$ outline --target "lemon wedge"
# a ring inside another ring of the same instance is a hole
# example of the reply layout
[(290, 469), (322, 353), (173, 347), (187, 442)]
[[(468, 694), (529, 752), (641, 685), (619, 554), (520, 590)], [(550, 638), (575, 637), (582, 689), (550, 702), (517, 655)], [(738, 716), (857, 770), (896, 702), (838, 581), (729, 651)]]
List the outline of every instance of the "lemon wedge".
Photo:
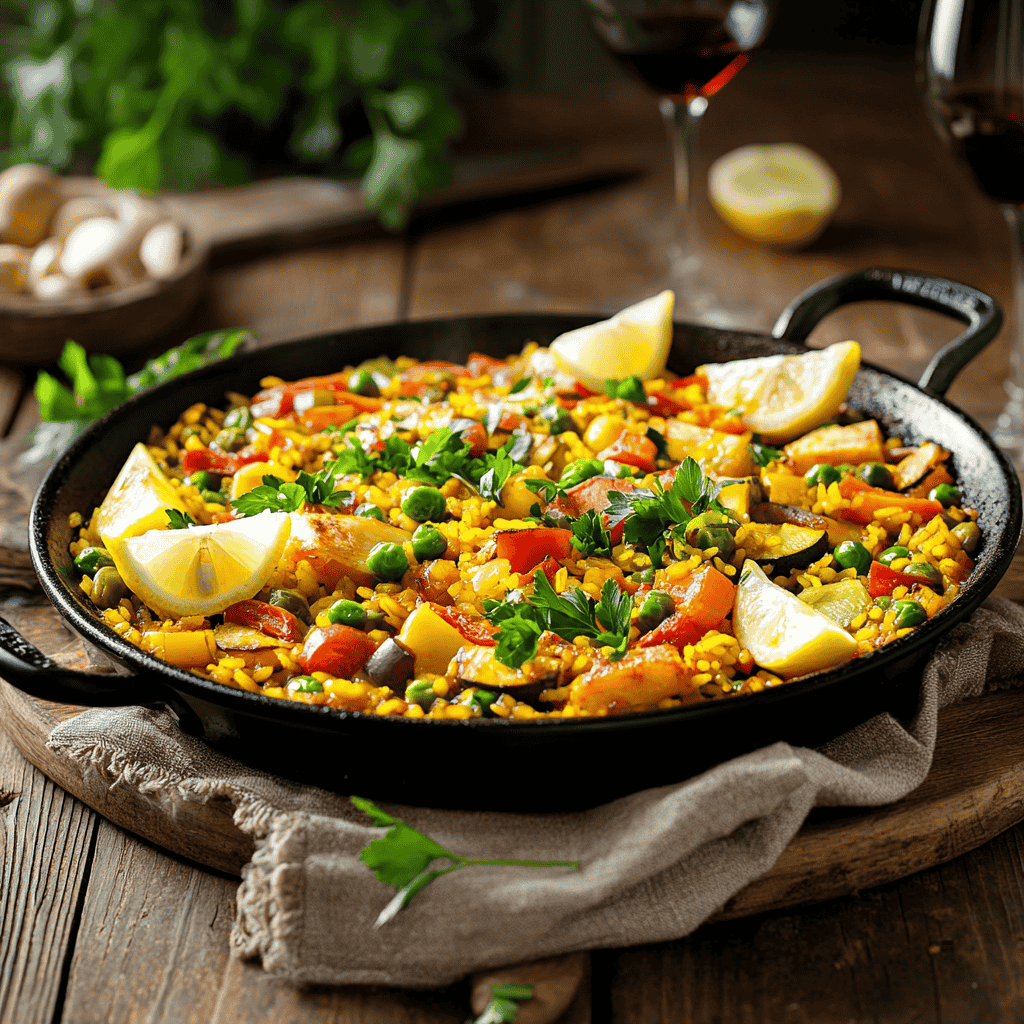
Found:
[(791, 356), (776, 355), (701, 366), (698, 371), (708, 379), (708, 400), (729, 409), (740, 408), (745, 425), (771, 443), (788, 441), (833, 418), (843, 402), (860, 364), (860, 346), (854, 341), (845, 341), (825, 348)]
[(757, 665), (784, 678), (788, 678), (835, 667), (851, 659), (857, 651), (857, 641), (834, 621), (771, 581), (753, 560), (747, 559), (743, 566), (736, 592), (733, 615), (734, 632), (741, 645), (748, 650)]
[(645, 381), (656, 377), (665, 369), (673, 334), (672, 316), (674, 305), (674, 291), (666, 290), (657, 295), (630, 306), (608, 319), (564, 333), (551, 342), (550, 351), (558, 368), (592, 390), (603, 392), (608, 379), (622, 379), (634, 375)]
[(266, 583), (282, 554), (290, 533), (290, 516), (285, 512), (265, 513), (231, 522), (173, 530), (152, 530), (139, 536), (110, 538), (108, 549), (125, 584), (159, 615), (171, 618), (193, 615), (209, 615), (223, 610), (233, 603), (253, 597)]
[(169, 508), (185, 513), (186, 507), (145, 446), (139, 442), (133, 449), (99, 508), (96, 523), (97, 531), (108, 547), (110, 539), (134, 536), (155, 529), (168, 527), (168, 522), (165, 510)]
[(810, 242), (824, 229), (840, 200), (841, 190), (838, 177), (824, 161), (809, 149), (795, 144), (746, 145), (723, 156), (710, 167), (708, 181), (709, 195), (716, 210), (729, 225), (742, 235), (758, 242), (786, 247), (796, 247)]

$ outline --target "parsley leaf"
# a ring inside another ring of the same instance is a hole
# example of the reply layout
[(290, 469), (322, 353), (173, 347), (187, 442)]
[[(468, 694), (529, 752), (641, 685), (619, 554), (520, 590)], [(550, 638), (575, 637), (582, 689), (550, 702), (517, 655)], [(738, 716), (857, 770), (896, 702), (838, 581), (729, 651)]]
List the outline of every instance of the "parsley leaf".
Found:
[[(375, 825), (390, 829), (381, 839), (372, 840), (360, 853), (360, 858), (372, 869), (377, 880), (400, 890), (376, 919), (375, 928), (388, 922), (427, 885), (438, 877), (468, 866), (501, 866), (568, 867), (579, 870), (580, 861), (540, 861), (536, 860), (471, 858), (463, 857), (442, 846), (425, 834), (392, 816), (368, 799), (352, 796), (351, 802), (370, 817)], [(429, 866), (440, 859), (452, 862), (447, 866), (435, 869)]]
[(571, 542), (583, 558), (592, 555), (611, 557), (612, 549), (612, 543), (608, 532), (603, 523), (602, 515), (594, 510), (587, 510), (582, 516), (571, 521), (571, 528), (573, 535)]
[(232, 507), (246, 517), (257, 515), (266, 510), (291, 512), (300, 510), (308, 497), (306, 489), (299, 483), (285, 482), (271, 474), (262, 477), (263, 485), (255, 488), (231, 502)]
[(365, 451), (354, 434), (346, 434), (344, 440), (348, 443), (343, 447), (337, 450), (334, 464), (337, 468), (337, 473), (347, 475), (358, 475), (364, 480), (369, 478), (377, 467), (374, 461)]
[(182, 513), (175, 509), (166, 508), (165, 512), (167, 515), (169, 523), (169, 529), (183, 529), (196, 526), (196, 521), (186, 513)]
[(761, 467), (767, 466), (772, 461), (784, 458), (784, 452), (780, 450), (765, 444), (761, 440), (760, 435), (754, 434), (751, 441), (748, 446), (756, 463)]
[(517, 394), (530, 386), (532, 382), (532, 378), (528, 376), (525, 376), (510, 387), (508, 394), (511, 395)]
[(622, 380), (610, 379), (606, 380), (606, 393), (611, 397), (646, 405), (647, 397), (643, 383), (638, 376), (632, 375)]

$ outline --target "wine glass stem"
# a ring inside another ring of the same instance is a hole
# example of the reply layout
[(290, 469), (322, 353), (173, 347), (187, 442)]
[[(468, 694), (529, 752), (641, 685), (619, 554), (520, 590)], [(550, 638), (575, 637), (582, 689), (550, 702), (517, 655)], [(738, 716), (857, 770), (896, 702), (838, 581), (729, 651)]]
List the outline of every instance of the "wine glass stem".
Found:
[(1003, 411), (999, 417), (993, 438), (1009, 455), (1018, 469), (1024, 468), (1024, 240), (1022, 236), (1024, 225), (1021, 208), (1012, 204), (1005, 204), (1001, 207), (1011, 235), (1013, 275), (1013, 299), (1015, 319), (1015, 336), (1011, 344), (1010, 359), (1010, 371), (1005, 383), (1008, 398)]
[(698, 96), (688, 101), (663, 97), (658, 104), (668, 132), (673, 155), (675, 192), (675, 236), (672, 255), (673, 272), (683, 280), (695, 278), (700, 268), (699, 203), (699, 191), (695, 186), (693, 173), (699, 125), (708, 105), (706, 97)]

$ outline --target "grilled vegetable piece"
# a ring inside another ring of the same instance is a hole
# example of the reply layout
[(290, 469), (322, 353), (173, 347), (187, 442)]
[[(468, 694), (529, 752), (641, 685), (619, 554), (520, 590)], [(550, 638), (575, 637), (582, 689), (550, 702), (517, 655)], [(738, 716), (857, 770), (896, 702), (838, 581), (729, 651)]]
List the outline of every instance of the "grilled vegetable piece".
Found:
[(375, 651), (375, 644), (363, 631), (340, 624), (332, 624), (322, 627), (316, 627), (308, 633), (298, 659), (305, 672), (321, 671), (336, 677), (349, 678), (366, 664), (367, 660)]
[(930, 472), (948, 459), (951, 453), (931, 442), (926, 442), (915, 449), (913, 453), (908, 455), (892, 468), (895, 489), (903, 491), (917, 484)]
[(367, 564), (371, 550), (379, 543), (393, 543), (401, 545), (409, 541), (411, 535), (405, 531), (372, 518), (330, 514), (301, 512), (292, 514), (292, 532), (284, 557), (294, 557), (296, 564), (304, 559), (310, 563), (320, 583), (333, 590), (344, 575), (358, 585), (374, 585), (378, 580)]
[(668, 455), (673, 462), (682, 462), (688, 455), (699, 462), (705, 471), (727, 476), (738, 477), (748, 476), (756, 467), (748, 447), (752, 433), (733, 434), (697, 426), (674, 418), (666, 422), (665, 437)]
[(532, 704), (538, 700), (542, 691), (559, 685), (559, 673), (556, 668), (539, 675), (533, 675), (522, 668), (514, 669), (499, 663), (494, 656), (495, 648), (482, 646), (464, 646), (458, 653), (455, 660), (457, 681), (465, 687), (479, 687), (498, 694), (509, 694), (517, 700)]
[(572, 550), (572, 530), (548, 527), (538, 527), (533, 529), (517, 530), (503, 530), (495, 533), (496, 547), (496, 557), (508, 559), (512, 572), (521, 573), (529, 573), (549, 556), (555, 559), (567, 558)]
[(178, 668), (203, 668), (217, 660), (216, 642), (213, 629), (201, 629), (201, 630), (166, 632), (158, 630), (143, 631), (141, 647)]
[(415, 667), (413, 654), (407, 650), (395, 638), (387, 638), (371, 656), (365, 666), (366, 674), (377, 684), (382, 686), (399, 687), (413, 677)]
[(450, 663), (466, 642), (460, 632), (440, 615), (430, 603), (425, 603), (416, 608), (405, 621), (398, 635), (399, 642), (414, 655), (417, 674), (428, 672), (444, 676)]
[(678, 646), (695, 643), (708, 629), (716, 628), (729, 613), (733, 605), (735, 590), (733, 583), (709, 563), (705, 563), (680, 583), (667, 583), (662, 586), (675, 603), (675, 611), (638, 640), (635, 646), (644, 647), (671, 644)]
[(256, 629), (278, 639), (295, 642), (302, 641), (307, 631), (307, 626), (294, 614), (283, 607), (253, 599), (237, 602), (224, 610), (224, 621)]
[(834, 667), (851, 659), (858, 649), (854, 638), (831, 619), (769, 580), (756, 563), (748, 559), (741, 570), (733, 616), (733, 625), (737, 639), (749, 651), (757, 665), (784, 678), (789, 678)]
[(660, 701), (693, 691), (691, 678), (676, 647), (667, 643), (630, 651), (618, 662), (600, 660), (588, 671), (574, 680), (570, 688), (570, 704), (586, 711), (597, 711), (607, 706), (612, 713), (631, 711), (640, 708), (656, 706)]
[(887, 508), (895, 508), (902, 512), (918, 513), (926, 523), (944, 510), (941, 502), (905, 496), (896, 492), (872, 489), (866, 484), (852, 477), (845, 477), (839, 486), (842, 495), (851, 499), (851, 507), (840, 510), (839, 514), (842, 518), (865, 525), (873, 521), (878, 512)]
[(835, 520), (829, 517), (821, 516), (800, 507), (772, 502), (764, 502), (752, 507), (750, 517), (753, 522), (765, 524), (779, 524), (788, 523), (816, 530), (827, 530), (829, 543), (833, 547), (846, 541), (859, 541), (861, 537), (861, 530), (852, 524)]
[(222, 649), (232, 651), (253, 651), (266, 648), (273, 649), (282, 646), (285, 642), (268, 635), (257, 628), (236, 623), (225, 623), (214, 627), (214, 635), (217, 646)]
[(766, 499), (760, 480), (756, 477), (719, 480), (716, 484), (714, 495), (715, 499), (741, 522), (749, 521), (752, 506)]
[(749, 558), (753, 559), (760, 565), (771, 565), (775, 575), (784, 575), (795, 569), (805, 568), (824, 556), (828, 550), (828, 531), (808, 528), (785, 522), (780, 525), (768, 524), (748, 524), (741, 542)]
[(884, 463), (884, 450), (882, 432), (877, 422), (872, 419), (846, 426), (828, 426), (812, 432), (785, 446), (786, 455), (795, 472), (802, 475), (817, 463), (826, 463), (836, 466), (846, 463)]
[(859, 579), (845, 579), (835, 583), (806, 589), (798, 596), (801, 601), (825, 615), (845, 629), (856, 617), (869, 609), (872, 604), (872, 599), (867, 589)]

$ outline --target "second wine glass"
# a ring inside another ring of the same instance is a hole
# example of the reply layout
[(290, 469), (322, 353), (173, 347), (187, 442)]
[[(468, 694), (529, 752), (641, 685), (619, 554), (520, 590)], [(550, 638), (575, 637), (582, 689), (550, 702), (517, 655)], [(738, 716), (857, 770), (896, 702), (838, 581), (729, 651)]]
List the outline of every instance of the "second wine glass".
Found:
[(593, 29), (610, 53), (660, 95), (659, 108), (666, 124), (673, 150), (675, 185), (674, 237), (669, 252), (669, 282), (677, 294), (677, 311), (681, 316), (721, 327), (755, 326), (757, 311), (725, 303), (708, 282), (699, 233), (699, 194), (693, 171), (698, 129), (710, 98), (740, 71), (769, 30), (773, 14), (773, 0), (583, 0)]

